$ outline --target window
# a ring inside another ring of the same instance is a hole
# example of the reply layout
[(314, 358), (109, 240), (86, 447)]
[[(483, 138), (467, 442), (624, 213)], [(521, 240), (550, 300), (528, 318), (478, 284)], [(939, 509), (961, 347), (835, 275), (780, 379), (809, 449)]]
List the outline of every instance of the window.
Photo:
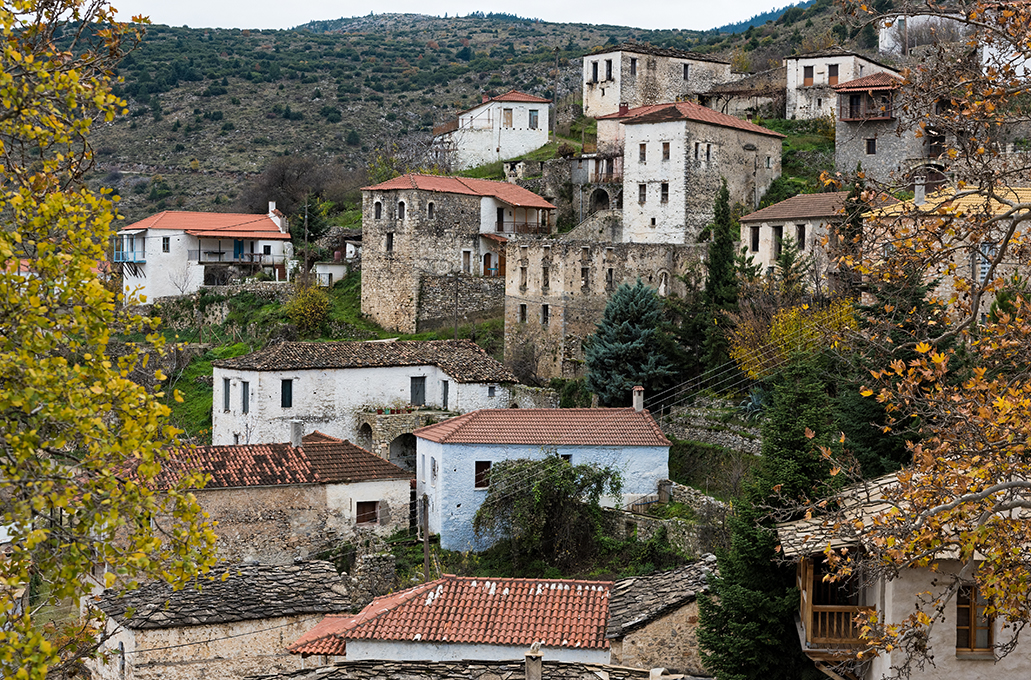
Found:
[(378, 501), (358, 501), (356, 504), (356, 524), (374, 524), (378, 523)]
[(513, 127), (513, 109), (508, 108), (503, 110), (503, 126), (507, 128)]
[(435, 486), (437, 479), (438, 474), (438, 470), (437, 461), (435, 457), (431, 457), (431, 469), (430, 473), (431, 485)]
[(292, 407), (292, 379), (283, 379), (281, 382), (281, 408), (288, 408)]
[(765, 167), (769, 170), (772, 166), (772, 161), (770, 156), (767, 156), (765, 160)]
[(447, 410), (449, 407), (449, 381), (445, 380), (441, 380), (441, 406), (443, 410)]
[(271, 245), (264, 245), (263, 248), (263, 255), (269, 256), (272, 254), (271, 251)]
[(637, 68), (637, 58), (630, 58), (630, 76), (636, 76)]
[(435, 206), (434, 202), (429, 202), (427, 206), (427, 217), (432, 220), (434, 216)]
[(662, 160), (670, 160), (670, 142), (662, 142)]
[(243, 381), (245, 382), (241, 382), (241, 394), (242, 406), (241, 411), (245, 414), (249, 413), (249, 382)]
[(876, 138), (868, 138), (865, 140), (866, 154), (869, 155), (876, 155)]
[(796, 232), (795, 239), (798, 250), (803, 251), (806, 249), (806, 224), (797, 224), (795, 230)]
[(170, 237), (162, 237), (162, 252), (166, 253), (170, 253)]
[(549, 305), (543, 304), (541, 307), (541, 325), (548, 325), (550, 320), (550, 310)]
[(230, 411), (230, 402), (231, 392), (230, 394), (231, 383), (230, 379), (224, 378), (222, 383), (223, 395), (223, 409), (226, 413)]
[(838, 84), (838, 72), (839, 66), (836, 64), (829, 64), (828, 67), (828, 85), (834, 85)]
[(817, 98), (817, 108), (822, 108), (822, 98)]
[(587, 286), (589, 278), (589, 267), (581, 267), (580, 272), (581, 286)]
[(665, 182), (661, 183), (660, 198), (660, 203), (668, 203), (669, 195), (669, 184)]
[(475, 475), (474, 487), (480, 489), (488, 488), (490, 475), (491, 461), (475, 461), (474, 465)]
[(611, 290), (614, 286), (614, 269), (610, 267), (606, 271), (606, 289)]
[(759, 251), (760, 237), (760, 226), (751, 226), (750, 229), (750, 251), (754, 253)]
[(527, 287), (527, 266), (521, 266), (519, 270), (520, 276), (520, 284), (519, 284), (522, 289)]
[(706, 159), (705, 157), (706, 162), (712, 161), (711, 160), (711, 144), (706, 144)]
[(773, 227), (773, 258), (779, 258), (782, 252), (783, 230), (783, 225), (777, 225)]
[(550, 268), (545, 265), (542, 269), (542, 288), (550, 288)]
[(539, 125), (539, 110), (529, 110), (529, 129), (538, 129)]
[(519, 305), (518, 313), (519, 319), (519, 323), (526, 323), (527, 319), (527, 304), (523, 303)]
[(978, 257), (977, 255), (978, 266), (975, 271), (975, 275), (981, 284), (985, 283), (993, 260), (997, 252), (997, 245), (994, 243), (982, 243), (979, 247)]
[(560, 458), (564, 461), (571, 464), (572, 460), (572, 454), (560, 454)]
[(462, 253), (462, 269), (463, 273), (471, 273), (471, 251), (463, 250)]
[(957, 652), (983, 652), (991, 650), (994, 644), (993, 635), (994, 620), (985, 615), (985, 602), (980, 595), (978, 588), (973, 585), (961, 587), (957, 599), (956, 644)]
[(405, 220), (405, 212), (406, 208), (405, 203), (402, 201), (398, 202), (397, 209), (397, 216), (399, 220)]
[(605, 61), (606, 80), (612, 80), (612, 60), (610, 59)]
[(597, 83), (598, 81), (598, 61), (593, 61), (595, 62), (591, 62), (592, 66), (592, 76), (590, 82)]
[(490, 385), (492, 386), (488, 386), (488, 398), (494, 398), (496, 395), (496, 386)]
[(643, 205), (646, 201), (646, 184), (638, 184), (638, 202)]
[(683, 64), (683, 80), (688, 81), (690, 77), (690, 64)]
[(699, 142), (695, 142), (694, 147), (694, 157), (696, 160), (699, 159), (699, 154), (700, 144)]
[(426, 392), (425, 388), (426, 384), (426, 378), (423, 376), (419, 376), (415, 377), (411, 377), (410, 383), (411, 387), (410, 403), (413, 405), (420, 406), (425, 405), (426, 401)]
[(379, 200), (374, 203), (374, 219), (382, 219), (382, 204)]
[(803, 86), (812, 86), (814, 81), (814, 66), (803, 66)]
[(393, 252), (394, 248), (394, 233), (389, 231), (386, 235), (386, 252)]
[(233, 444), (235, 445), (239, 445), (240, 443), (240, 437), (239, 433), (234, 433), (233, 438)]

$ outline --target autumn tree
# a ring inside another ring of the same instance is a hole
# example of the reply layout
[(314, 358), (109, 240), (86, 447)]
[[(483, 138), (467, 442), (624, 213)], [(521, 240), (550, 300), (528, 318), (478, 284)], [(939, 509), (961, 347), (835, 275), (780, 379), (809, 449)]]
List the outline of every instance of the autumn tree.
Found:
[[(0, 673), (5, 677), (33, 679), (78, 673), (82, 659), (97, 652), (97, 621), (40, 619), (40, 611), (66, 601), (76, 612), (79, 599), (90, 592), (93, 568), (105, 564), (102, 586), (157, 577), (178, 586), (212, 564), (214, 536), (189, 488), (199, 483), (193, 476), (161, 494), (152, 484), (175, 430), (167, 424), (168, 409), (156, 394), (131, 381), (128, 376), (159, 351), (153, 321), (125, 312), (102, 280), (109, 274), (105, 257), (114, 214), (112, 201), (85, 188), (80, 180), (90, 165), (89, 131), (93, 121), (111, 121), (125, 106), (111, 92), (112, 70), (120, 55), (140, 38), (139, 25), (116, 23), (113, 9), (102, 2), (8, 0), (0, 10), (5, 37), (0, 72), (0, 205), (5, 218), (0, 237), (0, 519), (11, 541), (0, 564)], [(115, 335), (147, 333), (148, 350), (131, 345), (114, 352)]]

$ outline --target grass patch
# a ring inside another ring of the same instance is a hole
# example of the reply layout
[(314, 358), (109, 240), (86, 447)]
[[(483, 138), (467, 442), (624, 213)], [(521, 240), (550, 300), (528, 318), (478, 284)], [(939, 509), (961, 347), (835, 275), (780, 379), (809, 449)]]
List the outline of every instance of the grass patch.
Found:
[(678, 483), (698, 489), (711, 496), (724, 501), (732, 500), (740, 495), (741, 484), (751, 468), (758, 460), (755, 456), (714, 445), (688, 440), (681, 440), (673, 438), (669, 455), (669, 467), (670, 479)]
[(505, 177), (503, 161), (498, 161), (462, 171), (456, 174), (463, 177), (493, 180), (504, 181)]
[[(213, 374), (212, 361), (236, 357), (251, 352), (254, 348), (251, 344), (242, 342), (212, 349), (189, 363), (180, 374), (172, 377), (166, 390), (166, 403), (172, 410), (169, 422), (184, 432), (180, 437), (184, 441), (200, 444), (211, 444), (213, 386), (210, 379)], [(178, 403), (172, 395), (177, 390), (183, 399)]]
[(782, 176), (792, 178), (796, 183), (800, 182), (803, 190), (795, 193), (819, 193), (824, 189), (819, 177), (823, 171), (834, 173), (834, 121), (828, 118), (805, 120), (769, 119), (754, 121), (764, 127), (786, 135), (782, 149)]

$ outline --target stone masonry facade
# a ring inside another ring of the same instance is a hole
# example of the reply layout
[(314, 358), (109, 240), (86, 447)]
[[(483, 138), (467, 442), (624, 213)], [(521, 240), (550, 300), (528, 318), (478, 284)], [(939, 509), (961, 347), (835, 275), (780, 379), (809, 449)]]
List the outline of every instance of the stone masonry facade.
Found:
[(454, 325), (456, 316), (461, 324), (502, 317), (504, 306), (504, 279), (499, 276), (488, 277), (463, 274), (458, 276), (425, 275), (421, 278), (417, 314), (417, 327), (420, 332)]

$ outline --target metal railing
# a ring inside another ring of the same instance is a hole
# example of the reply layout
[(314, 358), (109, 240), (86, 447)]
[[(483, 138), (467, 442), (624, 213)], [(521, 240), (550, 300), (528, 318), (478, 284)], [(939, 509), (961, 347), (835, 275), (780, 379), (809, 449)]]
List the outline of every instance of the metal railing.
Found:
[(263, 264), (272, 265), (280, 263), (286, 258), (277, 255), (257, 253), (236, 253), (224, 250), (188, 250), (188, 260), (199, 263), (216, 263), (220, 262), (231, 263)]
[(132, 263), (145, 263), (146, 259), (145, 252), (141, 251), (120, 251), (116, 250), (113, 254), (113, 261), (117, 263), (129, 262)]
[(525, 234), (548, 234), (552, 230), (548, 224), (521, 222), (511, 222), (505, 221), (503, 222), (496, 222), (496, 233)]

